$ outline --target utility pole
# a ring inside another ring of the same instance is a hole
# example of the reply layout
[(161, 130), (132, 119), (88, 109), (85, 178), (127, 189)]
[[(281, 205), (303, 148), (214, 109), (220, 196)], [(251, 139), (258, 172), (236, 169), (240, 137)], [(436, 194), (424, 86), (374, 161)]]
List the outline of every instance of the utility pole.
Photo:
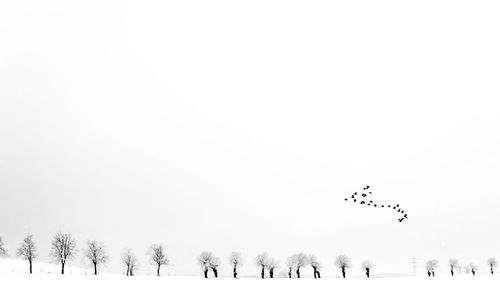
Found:
[(412, 257), (411, 260), (412, 260), (413, 270), (413, 277), (416, 277), (416, 257)]

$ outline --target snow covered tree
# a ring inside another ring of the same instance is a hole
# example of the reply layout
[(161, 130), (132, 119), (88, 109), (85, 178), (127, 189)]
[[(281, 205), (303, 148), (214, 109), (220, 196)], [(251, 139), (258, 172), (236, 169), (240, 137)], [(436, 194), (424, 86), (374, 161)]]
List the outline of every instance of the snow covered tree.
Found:
[(362, 268), (365, 272), (367, 278), (370, 278), (370, 271), (371, 271), (373, 267), (373, 263), (369, 260), (364, 260), (362, 263)]
[(292, 278), (292, 273), (296, 263), (295, 262), (295, 257), (293, 256), (290, 257), (286, 259), (285, 264), (288, 270), (288, 278)]
[(125, 249), (122, 256), (122, 262), (126, 269), (126, 276), (134, 276), (134, 273), (138, 266), (137, 258), (132, 253), (131, 249)]
[(206, 278), (208, 278), (208, 271), (211, 269), (213, 272), (215, 277), (217, 278), (218, 276), (217, 268), (220, 266), (220, 259), (218, 258), (211, 252), (210, 252), (205, 251), (200, 254), (198, 258), (198, 262), (200, 266), (203, 270), (205, 279)]
[(428, 261), (427, 261), (425, 266), (426, 268), (427, 273), (429, 277), (434, 277), (435, 275), (435, 271), (439, 265), (439, 264), (438, 260), (433, 259)]
[(66, 262), (74, 258), (77, 252), (76, 247), (76, 240), (68, 233), (60, 233), (60, 232), (55, 235), (51, 244), (52, 251), (51, 252), (51, 257), (56, 261), (61, 263), (61, 274), (64, 274)]
[(88, 241), (87, 243), (87, 247), (84, 251), (84, 255), (86, 259), (87, 259), (93, 264), (94, 268), (94, 275), (98, 275), (98, 266), (106, 263), (109, 259), (109, 258), (106, 254), (106, 250), (104, 245), (102, 243), (95, 241)]
[(471, 270), (472, 275), (476, 275), (476, 273), (478, 269), (477, 265), (473, 264), (475, 263), (470, 263), (469, 266), (470, 272)]
[(343, 278), (346, 278), (346, 270), (352, 267), (351, 260), (347, 255), (342, 254), (337, 257), (335, 261), (335, 265), (341, 270)]
[(27, 260), (29, 263), (29, 271), (31, 275), (33, 271), (32, 269), (32, 265), (34, 260), (37, 256), (37, 249), (32, 234), (28, 234), (23, 241), (20, 246), (17, 250), (16, 255), (21, 258)]
[(218, 257), (214, 257), (210, 264), (210, 269), (211, 269), (213, 273), (215, 278), (218, 278), (218, 271), (220, 267), (221, 263), (221, 261)]
[(233, 268), (233, 278), (235, 278), (236, 279), (238, 274), (237, 271), (239, 266), (240, 267), (243, 263), (243, 261), (241, 253), (237, 252), (232, 252), (229, 257), (229, 261)]
[(267, 252), (265, 252), (258, 255), (255, 260), (255, 264), (261, 268), (261, 278), (265, 279), (265, 271), (268, 261), (268, 256)]
[(451, 259), (450, 258), (449, 263), (450, 268), (451, 276), (454, 276), (455, 272), (459, 267), (459, 261), (456, 259)]
[(306, 254), (302, 253), (298, 253), (291, 256), (293, 257), (292, 259), (295, 263), (294, 267), (295, 267), (297, 278), (300, 278), (300, 274), (301, 268), (306, 267), (309, 261), (309, 260)]
[(321, 278), (320, 271), (322, 267), (322, 265), (314, 254), (313, 254), (309, 256), (309, 264), (313, 269), (313, 275), (315, 279), (317, 279)]
[(279, 261), (274, 258), (269, 258), (267, 261), (266, 268), (267, 268), (269, 272), (269, 276), (270, 278), (274, 278), (274, 273), (275, 269), (277, 269), (279, 265)]
[(153, 244), (150, 248), (149, 252), (150, 254), (150, 262), (151, 264), (156, 266), (157, 274), (157, 276), (160, 276), (160, 272), (161, 266), (165, 265), (165, 266), (169, 264), (170, 262), (168, 257), (165, 251), (165, 247), (161, 244)]
[(494, 258), (489, 258), (487, 261), (487, 263), (490, 268), (490, 272), (493, 276), (494, 272), (494, 268), (498, 265), (498, 261)]

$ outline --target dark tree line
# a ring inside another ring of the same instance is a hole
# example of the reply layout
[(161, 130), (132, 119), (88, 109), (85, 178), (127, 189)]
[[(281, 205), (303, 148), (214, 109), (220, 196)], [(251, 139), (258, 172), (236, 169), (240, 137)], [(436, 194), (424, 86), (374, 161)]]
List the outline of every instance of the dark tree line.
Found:
[[(61, 274), (65, 274), (65, 267), (67, 262), (75, 258), (78, 252), (77, 247), (77, 241), (68, 233), (59, 232), (52, 238), (50, 255), (53, 260), (61, 265)], [(293, 278), (301, 278), (303, 270), (309, 265), (312, 269), (312, 275), (316, 280), (321, 278), (322, 265), (317, 257), (313, 254), (296, 253), (285, 260), (286, 271), (278, 275)], [(95, 275), (99, 274), (98, 269), (109, 261), (105, 245), (101, 242), (95, 241), (87, 241), (86, 246), (83, 250), (83, 257), (92, 263)], [(33, 274), (33, 262), (38, 258), (37, 247), (33, 235), (29, 233), (20, 244), (16, 251), (16, 256), (26, 260), (29, 265), (29, 272)], [(222, 261), (211, 252), (205, 251), (198, 256), (198, 263), (202, 269), (205, 278), (209, 278), (209, 272), (213, 273), (213, 277), (218, 278)], [(255, 259), (255, 263), (259, 268), (261, 278), (274, 278), (280, 262), (265, 252), (258, 255)], [(170, 265), (170, 261), (163, 244), (155, 244), (149, 247), (149, 255), (150, 263), (156, 267), (156, 275), (160, 276), (161, 267)], [(121, 259), (126, 276), (133, 276), (139, 265), (137, 257), (132, 253), (131, 249), (125, 249), (122, 254)], [(463, 271), (467, 274), (477, 275), (478, 266), (472, 262), (462, 267), (457, 259), (450, 259), (448, 263), (451, 276), (455, 276), (457, 272)], [(347, 278), (347, 272), (352, 266), (350, 258), (346, 255), (338, 255), (334, 263), (343, 278)], [(229, 262), (231, 266), (233, 278), (238, 278), (240, 268), (243, 264), (243, 259), (240, 252), (232, 252), (229, 256)], [(434, 277), (439, 264), (438, 260), (432, 259), (426, 262), (425, 267), (428, 277)], [(366, 277), (370, 279), (373, 263), (368, 260), (364, 260), (361, 265)], [(498, 264), (496, 258), (489, 258), (486, 262), (488, 267), (488, 271), (493, 275)], [(6, 257), (7, 253), (2, 237), (0, 237), (0, 257)]]

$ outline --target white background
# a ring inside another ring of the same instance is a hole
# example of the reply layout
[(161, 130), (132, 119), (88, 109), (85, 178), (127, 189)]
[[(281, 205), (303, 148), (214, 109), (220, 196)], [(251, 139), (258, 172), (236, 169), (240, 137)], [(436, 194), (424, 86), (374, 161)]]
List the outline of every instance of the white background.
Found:
[[(350, 254), (356, 266), (352, 272), (362, 274), (357, 266), (365, 257), (373, 260), (379, 273), (412, 273), (410, 257), (416, 256), (422, 270), (425, 259), (440, 258), (444, 267), (449, 257), (478, 263), (486, 272), (485, 259), (500, 253), (498, 235), (500, 144), (499, 134), (500, 7), (497, 1), (84, 1), (0, 1), (0, 232), (11, 255), (26, 233), (32, 232), (39, 244), (40, 260), (48, 261), (50, 237), (59, 230), (73, 232), (82, 247), (86, 239), (104, 240), (113, 259), (106, 269), (120, 273), (119, 255), (124, 247), (132, 247), (140, 257), (142, 273), (152, 272), (144, 256), (150, 243), (165, 243), (172, 260), (171, 274), (199, 274), (196, 257), (203, 250), (212, 250), (226, 262), (229, 251), (240, 250), (246, 259), (245, 275), (259, 273), (252, 259), (263, 250), (283, 261), (297, 250), (317, 254), (326, 266), (325, 273), (334, 276), (333, 259), (340, 253)], [(402, 205), (411, 219), (400, 224), (392, 212), (346, 204), (342, 198), (369, 183), (380, 201)], [(228, 265), (222, 272), (231, 273)]]

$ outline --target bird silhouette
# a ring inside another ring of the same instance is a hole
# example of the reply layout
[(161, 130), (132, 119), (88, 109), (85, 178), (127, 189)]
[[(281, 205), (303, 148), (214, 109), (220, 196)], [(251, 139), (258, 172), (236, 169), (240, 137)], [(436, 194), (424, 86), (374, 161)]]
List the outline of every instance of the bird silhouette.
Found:
[(370, 186), (368, 185), (364, 187), (363, 190), (366, 190), (370, 188)]
[(398, 219), (400, 223), (402, 222), (404, 218), (400, 218), (402, 219)]
[(408, 219), (408, 218), (406, 213), (403, 217), (407, 219)]
[(360, 204), (365, 204), (365, 201), (361, 201)]
[(377, 204), (374, 204), (374, 207), (377, 207)]
[(363, 193), (362, 196), (362, 197), (366, 197), (368, 195)]

